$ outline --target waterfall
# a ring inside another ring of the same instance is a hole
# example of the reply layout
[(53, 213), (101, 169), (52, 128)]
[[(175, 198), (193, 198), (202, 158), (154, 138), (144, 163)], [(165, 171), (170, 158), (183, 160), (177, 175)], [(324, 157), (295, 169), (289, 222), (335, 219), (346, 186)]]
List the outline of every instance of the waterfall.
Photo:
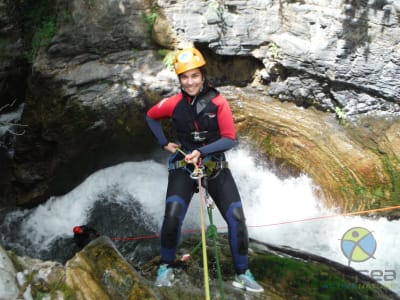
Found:
[[(142, 240), (116, 242), (118, 250), (130, 259), (144, 259), (158, 254), (158, 239), (153, 236), (158, 234), (163, 216), (167, 178), (166, 157), (162, 157), (159, 161), (151, 160), (124, 163), (103, 169), (93, 174), (72, 191), (65, 195), (51, 198), (44, 204), (30, 210), (19, 210), (3, 213), (0, 229), (0, 244), (7, 249), (12, 249), (20, 255), (29, 255), (34, 257), (64, 261), (73, 255), (75, 250), (72, 239), (72, 228), (77, 225), (90, 224), (103, 234), (113, 237), (150, 237)], [(368, 219), (362, 216), (343, 216), (322, 207), (320, 202), (313, 191), (317, 189), (310, 178), (304, 175), (282, 179), (255, 158), (248, 149), (240, 148), (226, 152), (230, 167), (241, 194), (250, 237), (270, 244), (283, 245), (316, 254), (347, 265), (349, 260), (342, 251), (342, 240), (345, 233), (353, 227), (362, 227), (370, 231), (376, 241), (376, 250), (371, 258), (362, 262), (351, 262), (351, 267), (373, 277), (381, 283), (400, 294), (400, 285), (397, 279), (400, 274), (400, 261), (397, 257), (397, 251), (400, 247), (399, 221), (389, 221), (384, 218), (376, 219)], [(183, 231), (200, 228), (199, 210), (200, 200), (196, 194), (193, 198), (183, 225)], [(216, 208), (213, 213), (214, 222), (221, 232), (226, 230), (225, 223)]]

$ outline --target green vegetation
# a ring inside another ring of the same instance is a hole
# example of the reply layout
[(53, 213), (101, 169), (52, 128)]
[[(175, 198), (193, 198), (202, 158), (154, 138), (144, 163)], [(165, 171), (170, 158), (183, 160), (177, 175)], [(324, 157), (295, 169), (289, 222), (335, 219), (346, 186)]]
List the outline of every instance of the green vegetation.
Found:
[(259, 255), (251, 262), (253, 272), (256, 278), (265, 282), (269, 282), (276, 287), (280, 287), (279, 290), (299, 297), (298, 299), (326, 299), (375, 299), (379, 293), (380, 285), (371, 283), (356, 283), (356, 274), (350, 275), (347, 279), (343, 274), (333, 271), (330, 267), (313, 262), (309, 262), (297, 259), (272, 255)]
[(34, 61), (40, 47), (46, 47), (56, 32), (56, 14), (54, 1), (50, 0), (28, 0), (26, 1), (21, 1), (16, 4), (21, 14), (21, 18), (20, 22), (22, 27), (22, 32), (26, 41), (31, 41), (31, 48), (28, 55), (28, 59), (32, 62)]
[(152, 31), (156, 20), (158, 15), (157, 14), (157, 13), (153, 11), (150, 13), (148, 13), (143, 16), (143, 18), (145, 22), (147, 25), (147, 31), (150, 37), (152, 35)]
[(173, 60), (175, 52), (167, 49), (160, 49), (159, 51), (158, 49), (158, 53), (162, 58), (163, 56), (163, 63), (169, 70), (173, 70)]
[[(391, 185), (392, 187), (391, 192), (391, 196), (389, 201), (391, 205), (396, 205), (400, 204), (400, 174), (396, 169), (388, 155), (384, 155), (383, 158), (383, 164), (386, 171), (389, 175), (391, 179)], [(395, 161), (400, 164), (400, 162), (395, 157)]]
[(263, 148), (264, 149), (266, 150), (268, 154), (272, 154), (273, 150), (273, 145), (271, 141), (271, 137), (268, 135), (262, 140), (262, 144), (261, 144)]
[(346, 115), (340, 107), (336, 106), (335, 109), (335, 113), (336, 117), (339, 121), (339, 125), (340, 124), (344, 126), (347, 125)]
[(276, 60), (280, 59), (281, 57), (280, 49), (276, 43), (272, 42), (270, 44), (269, 42), (268, 48), (269, 52), (270, 52), (273, 59)]
[(21, 272), (25, 269), (24, 268), (20, 262), (18, 256), (12, 251), (7, 251), (7, 254), (11, 261), (14, 267), (17, 272)]
[(71, 300), (76, 299), (76, 295), (74, 290), (68, 286), (61, 280), (60, 281), (48, 284), (44, 282), (34, 282), (31, 284), (32, 288), (32, 295), (34, 300), (50, 299), (49, 298), (49, 294), (51, 299), (55, 299), (57, 298), (57, 294), (62, 293), (63, 297), (62, 299), (69, 300)]
[(50, 42), (56, 31), (56, 23), (54, 17), (48, 17), (36, 30), (34, 33), (32, 40), (32, 48), (30, 57), (30, 61), (33, 62), (40, 48), (48, 46)]

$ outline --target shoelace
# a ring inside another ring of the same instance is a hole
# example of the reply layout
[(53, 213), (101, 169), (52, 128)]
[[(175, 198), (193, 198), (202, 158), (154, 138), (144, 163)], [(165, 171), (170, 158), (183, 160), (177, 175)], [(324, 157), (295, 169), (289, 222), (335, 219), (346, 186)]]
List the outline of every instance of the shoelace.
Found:
[(163, 274), (167, 271), (167, 267), (163, 266), (158, 270), (158, 275), (162, 275)]
[(250, 279), (254, 281), (255, 280), (253, 274), (249, 271), (248, 270), (245, 274), (245, 276), (250, 278)]

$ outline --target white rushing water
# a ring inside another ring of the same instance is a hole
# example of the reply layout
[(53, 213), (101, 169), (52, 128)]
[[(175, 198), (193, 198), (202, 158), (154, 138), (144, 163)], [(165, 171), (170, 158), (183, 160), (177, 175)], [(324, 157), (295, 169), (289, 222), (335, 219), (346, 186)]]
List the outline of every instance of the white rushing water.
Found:
[(9, 113), (1, 114), (0, 115), (0, 137), (4, 135), (9, 129), (10, 131), (20, 119), (24, 108), (24, 104), (22, 104), (14, 111)]
[[(400, 247), (399, 221), (390, 222), (385, 219), (372, 220), (356, 216), (341, 216), (320, 207), (319, 201), (314, 195), (312, 181), (305, 175), (295, 178), (279, 179), (274, 173), (262, 166), (258, 165), (248, 150), (238, 149), (227, 153), (230, 166), (242, 196), (250, 237), (265, 242), (278, 245), (285, 245), (322, 256), (346, 265), (348, 260), (341, 251), (341, 240), (346, 231), (354, 227), (362, 227), (368, 229), (374, 236), (377, 246), (373, 257), (363, 262), (351, 262), (351, 267), (370, 275), (394, 291), (400, 294), (400, 261), (397, 257), (397, 252)], [(144, 209), (153, 219), (148, 221), (159, 226), (163, 216), (165, 191), (167, 183), (167, 173), (166, 164), (150, 161), (124, 163), (98, 171), (86, 179), (82, 184), (66, 195), (52, 198), (46, 203), (34, 209), (23, 221), (22, 230), (35, 246), (45, 248), (61, 236), (72, 236), (71, 227), (87, 222), (88, 212), (96, 202), (99, 194), (116, 193), (115, 199), (125, 205), (131, 198), (123, 196), (129, 194), (140, 201)], [(182, 229), (200, 229), (199, 210), (199, 199), (194, 196)], [(216, 209), (214, 214), (216, 226), (223, 230), (226, 225)]]

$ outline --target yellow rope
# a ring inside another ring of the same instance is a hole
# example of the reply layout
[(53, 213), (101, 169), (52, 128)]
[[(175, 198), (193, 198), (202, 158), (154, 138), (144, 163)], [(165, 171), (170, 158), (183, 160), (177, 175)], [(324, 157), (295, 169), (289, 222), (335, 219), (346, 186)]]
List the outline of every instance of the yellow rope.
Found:
[(210, 298), (209, 280), (208, 275), (208, 263), (206, 247), (206, 239), (205, 228), (204, 215), (202, 201), (203, 197), (202, 194), (201, 177), (199, 177), (198, 180), (199, 191), (200, 203), (200, 208), (201, 228), (202, 242), (203, 258), (203, 262), (204, 280), (205, 288), (206, 300), (209, 300)]
[(179, 148), (177, 148), (175, 149), (179, 152), (184, 156), (188, 155), (184, 152), (184, 151)]
[[(199, 205), (200, 209), (201, 229), (203, 257), (203, 266), (204, 280), (205, 290), (206, 300), (210, 300), (209, 278), (208, 275), (208, 260), (207, 258), (206, 239), (205, 225), (203, 207), (202, 202), (203, 204), (202, 186), (201, 181), (202, 173), (199, 167), (195, 164), (194, 165), (195, 169), (193, 173), (195, 173), (198, 180), (199, 195), (200, 201)], [(184, 152), (184, 151), (179, 148), (175, 148), (179, 152), (184, 156), (188, 155)]]

